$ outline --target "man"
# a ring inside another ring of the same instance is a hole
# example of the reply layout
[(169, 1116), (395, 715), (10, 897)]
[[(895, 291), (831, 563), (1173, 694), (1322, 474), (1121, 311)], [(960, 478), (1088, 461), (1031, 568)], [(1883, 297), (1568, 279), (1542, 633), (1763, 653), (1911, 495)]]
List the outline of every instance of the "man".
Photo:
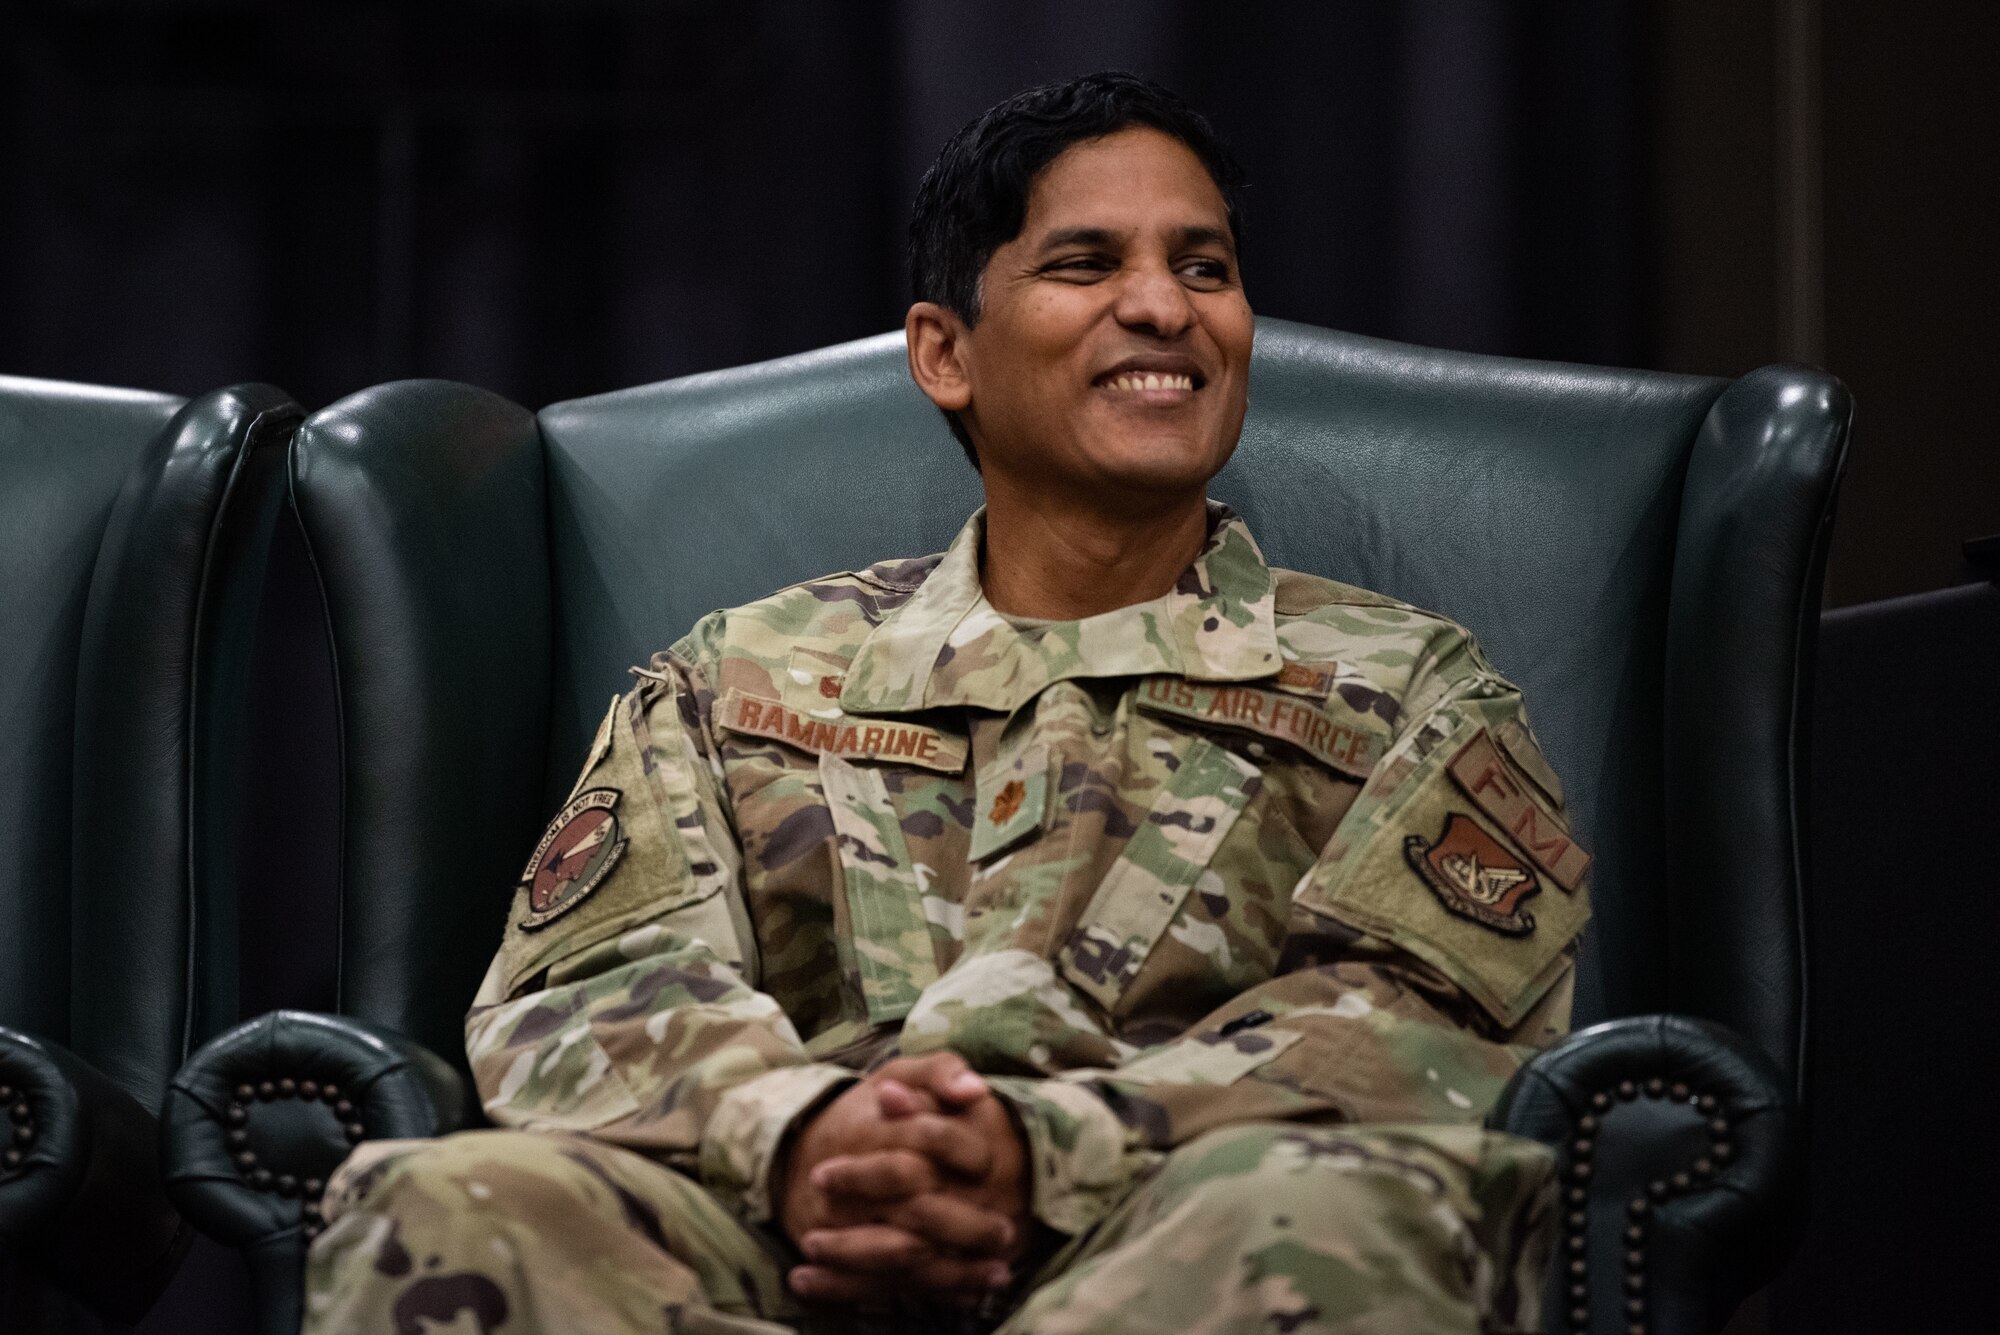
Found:
[(1520, 1060), (1565, 1031), (1589, 863), (1564, 826), (1559, 785), (1528, 732), (1519, 697), (1457, 626), (1372, 593), (1267, 567), (1243, 522), (1204, 496), (1241, 432), (1253, 329), (1237, 263), (1239, 172), (1209, 125), (1164, 90), (1125, 75), (1101, 75), (1018, 94), (958, 134), (923, 181), (913, 218), (909, 368), (979, 467), (987, 502), (944, 555), (829, 576), (702, 620), (606, 716), (578, 782), (528, 863), (499, 953), (468, 1019), (468, 1047), (488, 1115), (506, 1130), (362, 1146), (330, 1187), (310, 1265), (308, 1327), (317, 1330), (751, 1331), (971, 1326), (1017, 1332), (1534, 1330), (1553, 1167), (1540, 1147), (1482, 1130), (1478, 1120)]

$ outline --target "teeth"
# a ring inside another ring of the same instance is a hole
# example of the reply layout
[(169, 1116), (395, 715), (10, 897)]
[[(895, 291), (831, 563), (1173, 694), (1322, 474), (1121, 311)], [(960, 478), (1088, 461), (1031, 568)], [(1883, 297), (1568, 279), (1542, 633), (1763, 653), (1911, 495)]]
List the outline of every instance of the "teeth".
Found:
[(1128, 373), (1117, 376), (1110, 382), (1108, 387), (1123, 391), (1168, 389), (1192, 391), (1194, 387), (1190, 376), (1176, 374), (1140, 373)]

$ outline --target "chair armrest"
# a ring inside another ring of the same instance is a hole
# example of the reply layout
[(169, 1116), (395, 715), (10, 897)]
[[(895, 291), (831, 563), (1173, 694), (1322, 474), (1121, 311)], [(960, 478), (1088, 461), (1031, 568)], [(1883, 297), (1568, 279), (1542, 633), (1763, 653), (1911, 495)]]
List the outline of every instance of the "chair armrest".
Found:
[(1546, 1291), (1545, 1328), (1550, 1332), (1645, 1332), (1649, 1335), (1712, 1335), (1745, 1297), (1773, 1277), (1792, 1254), (1803, 1227), (1805, 1196), (1799, 1123), (1787, 1080), (1763, 1052), (1721, 1025), (1688, 1017), (1656, 1015), (1615, 1020), (1580, 1031), (1533, 1059), (1509, 1082), (1488, 1119), (1490, 1125), (1555, 1147), (1562, 1166), (1559, 1240)]
[(169, 1202), (161, 1182), (157, 1120), (122, 1088), (61, 1046), (9, 1028), (0, 1030), (0, 1218), (0, 1250), (26, 1258), (42, 1277), (113, 1321), (135, 1323), (145, 1314), (176, 1271), (193, 1236)]
[(346, 1016), (280, 1010), (236, 1026), (199, 1049), (173, 1078), (161, 1119), (168, 1195), (200, 1232), (243, 1251), (249, 1266), (263, 1330), (296, 1332), (300, 1321), (305, 1248), (322, 1227), (318, 1204), (326, 1180), (360, 1140), (438, 1136), (461, 1126), (470, 1102), (462, 1079), (450, 1064), (411, 1039)]

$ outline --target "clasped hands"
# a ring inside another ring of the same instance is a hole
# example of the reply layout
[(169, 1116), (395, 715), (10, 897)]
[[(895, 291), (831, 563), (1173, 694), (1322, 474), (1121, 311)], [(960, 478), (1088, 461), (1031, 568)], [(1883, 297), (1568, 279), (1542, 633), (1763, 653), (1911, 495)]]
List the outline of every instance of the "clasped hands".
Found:
[(911, 1287), (966, 1302), (1008, 1284), (1031, 1230), (1026, 1148), (1011, 1115), (985, 1081), (953, 1053), (889, 1061), (825, 1106), (795, 1133), (781, 1167), (778, 1222), (806, 1260), (787, 1275), (794, 1292), (811, 1301), (866, 1304)]

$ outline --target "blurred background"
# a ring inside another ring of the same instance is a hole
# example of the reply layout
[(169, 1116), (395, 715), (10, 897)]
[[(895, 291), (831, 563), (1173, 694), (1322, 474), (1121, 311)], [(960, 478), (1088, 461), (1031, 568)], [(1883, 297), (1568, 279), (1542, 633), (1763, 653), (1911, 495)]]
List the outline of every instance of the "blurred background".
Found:
[(350, 0), (5, 0), (0, 38), (0, 371), (183, 392), (260, 377), (316, 407), (368, 384), (412, 375), (464, 379), (531, 405), (794, 352), (898, 326), (905, 305), (901, 233), (915, 182), (945, 136), (1022, 85), (1109, 66), (1158, 76), (1206, 110), (1239, 147), (1253, 183), (1246, 274), (1260, 313), (1451, 348), (1723, 374), (1786, 358), (1828, 365), (1858, 394), (1862, 445), (1846, 496), (1829, 585), (1834, 605), (1935, 588), (1961, 578), (1960, 541), (2000, 530), (2000, 454), (1977, 396), (1995, 284), (1994, 68), (2000, 25), (1992, 5), (1851, 0), (1261, 0), (495, 0), (408, 5)]
[[(918, 176), (963, 121), (1020, 86), (1110, 66), (1154, 75), (1206, 110), (1237, 146), (1251, 177), (1245, 271), (1259, 313), (1456, 349), (1728, 375), (1782, 359), (1826, 365), (1856, 391), (1859, 429), (1827, 580), (1831, 608), (1986, 583), (1964, 541), (2000, 532), (2000, 454), (1986, 402), (1995, 267), (1998, 10), (1990, 4), (1851, 0), (819, 0), (290, 0), (0, 0), (0, 372), (194, 393), (233, 381), (266, 379), (313, 409), (376, 382), (415, 375), (467, 380), (530, 405), (797, 352), (901, 324), (903, 220)], [(2000, 636), (1990, 588), (1946, 617), (1828, 619), (1818, 725), (1813, 962), (1815, 1217), (1790, 1274), (1737, 1320), (1742, 1331), (1987, 1330), (1988, 1124), (1994, 989), (1985, 957), (1996, 926), (1985, 828), (2000, 810), (1983, 695)]]

